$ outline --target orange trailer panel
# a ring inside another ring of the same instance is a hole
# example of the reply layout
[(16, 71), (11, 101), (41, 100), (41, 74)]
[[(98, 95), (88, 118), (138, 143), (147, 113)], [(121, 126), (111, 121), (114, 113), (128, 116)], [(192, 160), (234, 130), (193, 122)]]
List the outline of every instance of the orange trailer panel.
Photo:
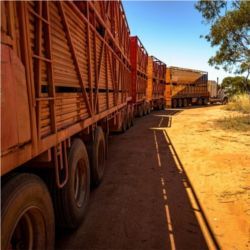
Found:
[[(122, 108), (131, 100), (130, 93), (130, 64), (129, 31), (121, 1), (109, 2), (109, 14), (112, 18), (110, 26), (97, 2), (68, 2), (30, 1), (28, 2), (1, 2), (1, 51), (4, 56), (1, 60), (2, 72), (2, 103), (1, 110), (3, 115), (2, 124), (2, 136), (1, 140), (2, 146), (2, 175), (63, 141)], [(11, 140), (6, 139), (7, 135), (11, 135)]]
[(130, 47), (131, 57), (130, 55), (131, 61), (131, 89), (132, 99), (133, 103), (139, 103), (144, 101), (146, 97), (147, 77), (147, 76), (148, 54), (138, 37), (134, 36), (136, 37), (130, 37)]
[(161, 61), (153, 56), (149, 56), (151, 57), (148, 57), (148, 80), (146, 93), (147, 101), (149, 102), (153, 102), (153, 106), (155, 106), (154, 102), (156, 103), (163, 102), (165, 93), (166, 82), (166, 64)]

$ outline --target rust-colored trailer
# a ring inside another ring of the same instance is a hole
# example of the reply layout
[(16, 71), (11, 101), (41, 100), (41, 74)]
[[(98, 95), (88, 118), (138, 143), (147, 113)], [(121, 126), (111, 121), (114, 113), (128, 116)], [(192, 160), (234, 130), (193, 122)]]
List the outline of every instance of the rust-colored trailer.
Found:
[(204, 71), (190, 69), (171, 66), (167, 68), (166, 81), (166, 89), (165, 94), (166, 102), (166, 106), (171, 107), (183, 107), (194, 104), (207, 104), (209, 96), (207, 87), (208, 77), (208, 73)]
[(53, 248), (54, 232), (54, 214), (61, 226), (73, 228), (80, 224), (84, 216), (89, 195), (90, 183), (97, 185), (101, 180), (104, 171), (106, 150), (106, 139), (110, 130), (124, 130), (130, 125), (128, 121), (133, 113), (129, 88), (131, 84), (129, 30), (121, 1), (90, 2), (30, 1), (28, 2), (1, 2), (1, 115), (1, 168), (2, 190), (2, 239), (1, 243), (2, 249), (15, 248), (20, 241), (24, 249), (34, 248), (49, 249)]
[(137, 35), (132, 37), (130, 37), (131, 69), (131, 75), (132, 79), (131, 84), (131, 89), (132, 101), (134, 105), (135, 109), (135, 115), (140, 116), (148, 114), (150, 109), (149, 107), (149, 103), (146, 102), (146, 98), (147, 76), (148, 54)]
[(148, 70), (147, 68), (148, 77), (146, 95), (147, 102), (150, 103), (150, 107), (156, 109), (163, 109), (165, 105), (165, 93), (166, 81), (165, 83), (166, 75), (166, 64), (161, 61), (153, 56), (149, 56), (151, 57), (148, 57)]

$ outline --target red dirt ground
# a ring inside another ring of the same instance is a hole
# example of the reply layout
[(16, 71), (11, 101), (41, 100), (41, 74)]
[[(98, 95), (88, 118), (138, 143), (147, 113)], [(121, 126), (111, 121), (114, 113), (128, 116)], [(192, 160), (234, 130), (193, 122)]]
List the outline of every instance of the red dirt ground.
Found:
[(227, 114), (218, 106), (210, 107), (181, 110), (170, 110), (159, 112), (155, 112), (148, 116), (136, 120), (136, 125), (124, 134), (111, 136), (109, 146), (109, 155), (104, 179), (100, 186), (91, 193), (90, 203), (86, 217), (79, 229), (73, 232), (64, 232), (58, 233), (56, 247), (58, 249), (115, 250), (128, 249), (132, 250), (167, 249), (193, 250), (208, 249), (248, 249), (250, 245), (248, 235), (249, 229), (249, 217), (250, 209), (247, 200), (249, 196), (250, 132), (230, 132), (217, 129), (212, 120)]

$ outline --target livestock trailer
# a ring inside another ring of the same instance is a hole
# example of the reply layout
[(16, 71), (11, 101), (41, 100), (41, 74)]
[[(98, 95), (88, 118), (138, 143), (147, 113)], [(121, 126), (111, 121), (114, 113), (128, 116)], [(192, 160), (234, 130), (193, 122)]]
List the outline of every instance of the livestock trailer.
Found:
[(150, 107), (148, 102), (146, 100), (147, 75), (148, 55), (148, 54), (146, 50), (137, 36), (132, 36), (134, 37), (130, 37), (131, 69), (131, 89), (132, 101), (134, 105), (135, 114), (140, 117), (144, 114), (145, 115), (150, 112)]
[(177, 67), (168, 67), (166, 77), (166, 92), (165, 90), (166, 105), (170, 107), (185, 107), (189, 105), (196, 104), (207, 104), (209, 96), (207, 85), (208, 81), (208, 73), (204, 71), (190, 69)]
[(97, 185), (101, 181), (104, 171), (106, 151), (106, 140), (110, 130), (123, 130), (130, 126), (129, 120), (133, 114), (130, 90), (131, 83), (129, 29), (121, 1), (85, 1), (81, 2), (65, 1), (49, 1), (9, 2), (1, 2), (1, 143), (1, 165), (2, 203), (1, 218), (2, 226), (1, 249), (14, 249), (21, 245), (23, 249), (37, 248), (42, 249), (53, 249), (55, 220), (62, 227), (75, 228), (80, 224), (84, 216), (90, 193), (90, 184)]
[(166, 81), (165, 83), (166, 77), (166, 64), (161, 61), (155, 57), (154, 56), (150, 56), (149, 58), (148, 56), (148, 66), (147, 70), (148, 76), (147, 86), (146, 93), (146, 99), (148, 103), (149, 103), (151, 108), (156, 109), (163, 109), (165, 105), (165, 93)]

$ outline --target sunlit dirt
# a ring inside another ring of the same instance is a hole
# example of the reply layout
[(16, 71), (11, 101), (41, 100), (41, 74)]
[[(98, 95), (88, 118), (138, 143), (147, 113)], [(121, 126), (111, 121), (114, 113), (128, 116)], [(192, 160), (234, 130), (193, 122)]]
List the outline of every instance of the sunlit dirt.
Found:
[(212, 107), (201, 107), (154, 112), (150, 115), (136, 120), (136, 125), (124, 134), (112, 135), (109, 141), (109, 154), (104, 179), (100, 186), (92, 192), (88, 212), (84, 221), (78, 230), (71, 233), (62, 231), (57, 233), (57, 249), (89, 249), (115, 250), (128, 249), (132, 250), (171, 249), (190, 250), (195, 249), (249, 249), (248, 239), (250, 206), (247, 200), (249, 196), (250, 132), (239, 132), (219, 129), (213, 121), (228, 114), (228, 111), (222, 110), (220, 105)]

